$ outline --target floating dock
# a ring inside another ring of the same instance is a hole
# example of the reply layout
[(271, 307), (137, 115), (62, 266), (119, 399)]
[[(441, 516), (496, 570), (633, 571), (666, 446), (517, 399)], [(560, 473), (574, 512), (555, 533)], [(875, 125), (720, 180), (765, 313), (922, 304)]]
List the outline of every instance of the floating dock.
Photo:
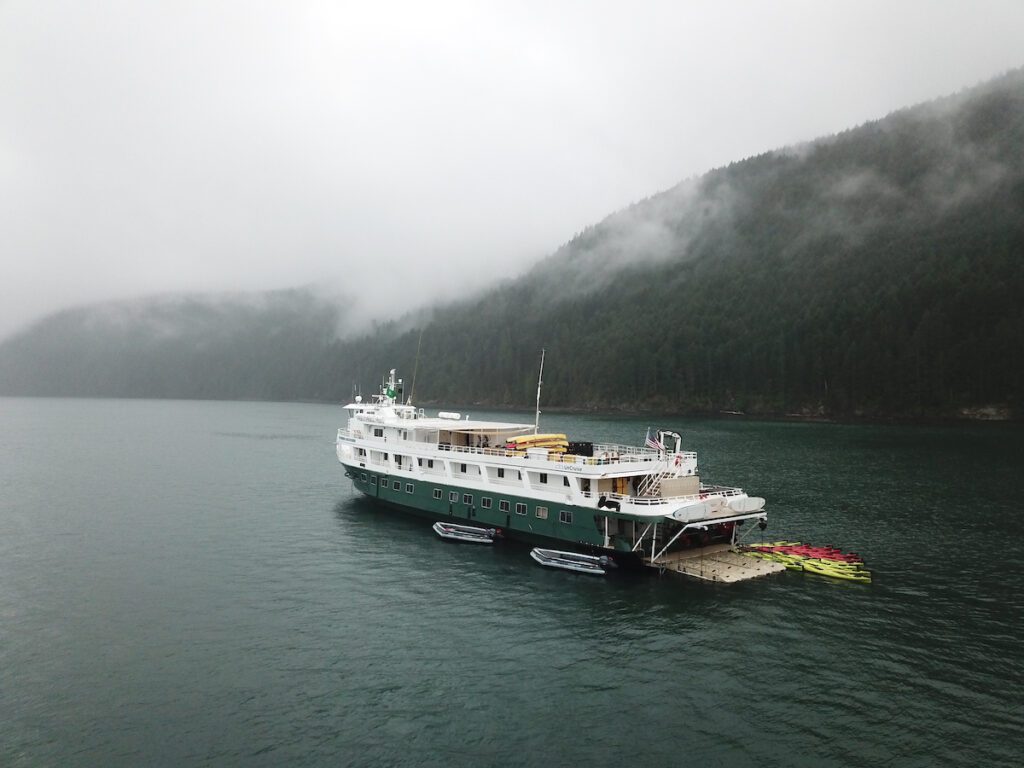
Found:
[(778, 562), (747, 557), (737, 552), (731, 551), (731, 544), (718, 544), (696, 549), (667, 553), (656, 560), (652, 565), (661, 569), (715, 582), (731, 583), (757, 578), (786, 570), (785, 566)]

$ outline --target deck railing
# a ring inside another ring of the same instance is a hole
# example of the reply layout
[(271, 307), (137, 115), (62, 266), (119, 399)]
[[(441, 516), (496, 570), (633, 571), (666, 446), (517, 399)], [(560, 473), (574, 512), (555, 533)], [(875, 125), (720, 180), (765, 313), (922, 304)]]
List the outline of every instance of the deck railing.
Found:
[[(641, 463), (662, 462), (666, 460), (667, 455), (647, 448), (606, 443), (594, 444), (592, 456), (549, 452), (543, 457), (525, 450), (513, 450), (503, 447), (459, 446), (444, 443), (432, 444), (410, 441), (381, 441), (393, 445), (400, 445), (404, 447), (435, 447), (439, 450), (462, 454), (507, 458), (530, 458), (535, 460), (542, 459), (550, 462), (597, 466), (626, 463)], [(362, 431), (341, 428), (337, 433), (339, 440), (361, 439), (365, 436)], [(689, 452), (680, 453), (682, 460), (696, 460), (696, 453)]]
[(739, 488), (729, 488), (716, 486), (712, 488), (702, 488), (699, 493), (670, 497), (643, 497), (605, 492), (583, 491), (582, 496), (588, 499), (601, 498), (621, 504), (627, 503), (636, 506), (649, 506), (676, 505), (687, 502), (703, 501), (712, 496), (725, 497), (732, 497), (741, 495), (745, 492)]

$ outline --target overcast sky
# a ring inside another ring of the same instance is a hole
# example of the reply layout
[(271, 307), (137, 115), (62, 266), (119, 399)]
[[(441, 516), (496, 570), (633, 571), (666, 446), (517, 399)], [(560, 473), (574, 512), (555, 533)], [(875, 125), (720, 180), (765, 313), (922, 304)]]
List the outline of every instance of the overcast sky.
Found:
[(693, 175), (760, 152), (844, 129), (910, 104), (943, 95), (1024, 64), (1024, 1), (988, 1), (626, 2), (301, 2), (0, 0), (0, 337), (58, 307), (166, 291), (263, 289), (317, 283), (339, 292), (373, 290), (387, 315), (428, 299), (449, 297), (521, 270), (608, 213)]

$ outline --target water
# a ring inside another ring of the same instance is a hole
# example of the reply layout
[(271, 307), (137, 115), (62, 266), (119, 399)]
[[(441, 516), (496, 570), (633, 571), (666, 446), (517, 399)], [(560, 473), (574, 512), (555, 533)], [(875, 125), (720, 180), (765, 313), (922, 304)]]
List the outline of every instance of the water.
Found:
[[(1024, 659), (1019, 636), (1024, 605), (1022, 496), (1024, 430), (1013, 427), (912, 428), (673, 420), (711, 480), (733, 482), (769, 499), (772, 536), (835, 545), (864, 554), (876, 578), (870, 587), (793, 572), (730, 586), (659, 577), (597, 579), (538, 568), (517, 546), (471, 547), (438, 541), (425, 521), (381, 511), (353, 494), (333, 456), (333, 436), (343, 414), (338, 407), (299, 404), (0, 399), (0, 765), (74, 765), (666, 765), (852, 766), (1018, 765), (1024, 742)], [(546, 415), (544, 428), (590, 439), (638, 442), (649, 424), (633, 419)]]

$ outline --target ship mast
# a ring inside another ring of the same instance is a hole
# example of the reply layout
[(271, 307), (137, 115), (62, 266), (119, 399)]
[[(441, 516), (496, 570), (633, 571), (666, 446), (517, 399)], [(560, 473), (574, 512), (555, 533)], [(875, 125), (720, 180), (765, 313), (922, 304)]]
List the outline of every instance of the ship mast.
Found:
[(538, 382), (536, 402), (535, 425), (534, 433), (538, 435), (539, 429), (540, 404), (543, 370), (545, 353), (546, 349), (542, 348), (542, 353), (538, 378)]

